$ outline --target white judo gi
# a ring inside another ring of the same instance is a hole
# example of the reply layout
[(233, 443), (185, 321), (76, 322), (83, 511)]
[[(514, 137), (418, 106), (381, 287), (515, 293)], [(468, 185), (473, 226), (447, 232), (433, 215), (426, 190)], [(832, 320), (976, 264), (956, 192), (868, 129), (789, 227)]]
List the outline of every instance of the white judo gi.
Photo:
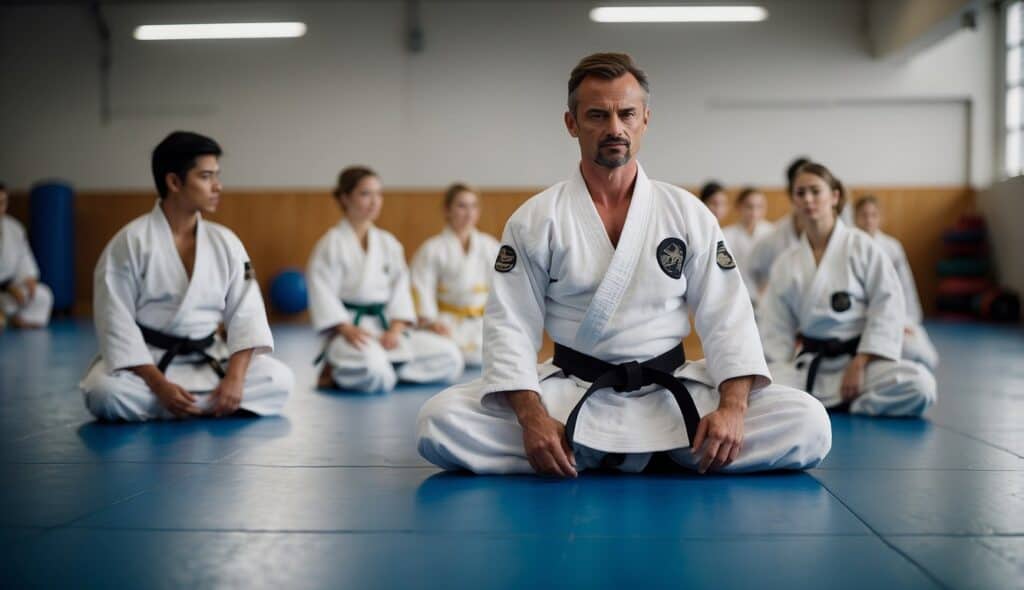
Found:
[(939, 358), (938, 353), (922, 324), (923, 314), (913, 274), (905, 251), (901, 243), (893, 237), (879, 231), (873, 235), (876, 241), (888, 255), (896, 270), (904, 296), (906, 313), (906, 327), (901, 356), (905, 359), (912, 360), (922, 363), (934, 372), (938, 366)]
[[(374, 226), (369, 227), (365, 252), (349, 221), (343, 219), (317, 242), (308, 265), (309, 308), (313, 327), (318, 333), (332, 331), (325, 343), (324, 358), (330, 367), (334, 382), (342, 389), (362, 391), (390, 391), (399, 380), (418, 383), (433, 382), (451, 382), (462, 374), (464, 367), (462, 356), (455, 341), (424, 330), (410, 329), (405, 331), (395, 349), (385, 350), (377, 338), (386, 330), (386, 323), (397, 320), (415, 325), (416, 317), (403, 247), (393, 235)], [(333, 329), (340, 324), (354, 324), (370, 333), (374, 338), (358, 348), (339, 335), (333, 335)], [(366, 312), (365, 307), (378, 306), (380, 313)]]
[(747, 273), (752, 279), (752, 283), (759, 292), (763, 293), (768, 284), (772, 268), (776, 259), (784, 252), (799, 241), (801, 237), (796, 231), (792, 211), (775, 221), (771, 230), (758, 240), (752, 248)]
[(419, 317), (431, 322), (439, 322), (447, 327), (462, 353), (467, 365), (478, 366), (482, 363), (483, 330), (483, 316), (491, 270), (498, 252), (499, 244), (492, 236), (473, 229), (469, 239), (468, 251), (463, 249), (461, 242), (451, 228), (446, 228), (442, 233), (427, 240), (416, 253), (411, 264), (412, 281)]
[(742, 277), (752, 302), (756, 305), (760, 295), (759, 290), (759, 282), (752, 270), (754, 263), (754, 249), (756, 244), (772, 232), (774, 228), (773, 223), (761, 220), (755, 225), (753, 233), (748, 233), (743, 224), (737, 223), (726, 227), (722, 230), (731, 253), (735, 259), (737, 267)]
[[(171, 228), (158, 202), (152, 211), (123, 227), (105, 247), (94, 272), (94, 319), (101, 353), (80, 384), (88, 410), (100, 419), (136, 421), (174, 417), (129, 367), (160, 363), (166, 351), (146, 343), (139, 325), (173, 336), (198, 340), (213, 334), (222, 323), (226, 330), (226, 342), (217, 336), (206, 353), (224, 361), (237, 351), (256, 349), (245, 377), (240, 408), (261, 415), (280, 414), (295, 381), (290, 368), (269, 355), (274, 345), (263, 302), (247, 252), (238, 237), (224, 226), (200, 219), (197, 225), (195, 263), (190, 280), (175, 245)], [(213, 406), (210, 394), (221, 381), (214, 369), (194, 355), (178, 355), (165, 370), (166, 378), (197, 396), (197, 406), (203, 411)]]
[(44, 284), (37, 283), (34, 296), (23, 305), (19, 305), (15, 297), (7, 292), (7, 286), (12, 285), (26, 293), (23, 283), (28, 279), (39, 280), (39, 270), (22, 225), (12, 217), (5, 215), (0, 219), (0, 287), (0, 311), (6, 317), (15, 317), (29, 324), (44, 325), (49, 322), (53, 301), (52, 291)]
[[(648, 360), (676, 347), (689, 332), (688, 311), (693, 310), (708, 360), (687, 362), (674, 373), (684, 381), (701, 417), (719, 408), (719, 384), (734, 377), (756, 376), (746, 415), (743, 449), (726, 471), (749, 471), (782, 468), (800, 469), (818, 464), (831, 446), (830, 423), (822, 405), (804, 392), (771, 384), (748, 298), (716, 220), (697, 198), (667, 183), (653, 182), (639, 169), (627, 217), (617, 248), (612, 245), (578, 168), (571, 178), (529, 199), (506, 224), (485, 314), (483, 377), (448, 389), (426, 402), (418, 417), (418, 446), (423, 457), (444, 469), (467, 469), (480, 473), (531, 473), (517, 419), (502, 391), (535, 390), (551, 416), (564, 423), (590, 384), (565, 374), (553, 363), (535, 364), (545, 328), (555, 342), (610, 363)], [(580, 410), (573, 440), (578, 470), (596, 466), (606, 453), (626, 454), (619, 470), (642, 471), (653, 452), (670, 450), (675, 461), (691, 469), (697, 466), (679, 408), (670, 392), (654, 385), (621, 394), (607, 387), (594, 393)]]
[[(838, 219), (820, 263), (816, 265), (807, 236), (780, 256), (773, 268), (768, 289), (758, 308), (759, 324), (767, 360), (777, 382), (805, 389), (814, 354), (801, 351), (797, 335), (810, 339), (850, 341), (859, 337), (856, 352), (883, 357), (867, 364), (860, 394), (849, 406), (850, 412), (873, 415), (918, 416), (935, 402), (936, 386), (933, 375), (920, 363), (900, 359), (905, 313), (903, 298), (896, 272), (882, 248), (866, 233)], [(827, 408), (842, 404), (840, 391), (843, 374), (853, 355), (844, 354), (821, 360), (812, 392)]]

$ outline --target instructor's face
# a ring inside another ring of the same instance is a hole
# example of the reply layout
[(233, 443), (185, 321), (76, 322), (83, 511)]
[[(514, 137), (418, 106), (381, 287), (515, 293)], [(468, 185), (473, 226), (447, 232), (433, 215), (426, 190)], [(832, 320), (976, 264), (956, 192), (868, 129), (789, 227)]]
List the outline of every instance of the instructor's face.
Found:
[(575, 113), (565, 113), (565, 123), (570, 135), (578, 139), (582, 158), (605, 168), (612, 169), (626, 165), (639, 151), (640, 143), (648, 124), (650, 112), (645, 103), (646, 93), (633, 75), (627, 74), (613, 80), (607, 80), (590, 76), (584, 79), (577, 89), (578, 102)]

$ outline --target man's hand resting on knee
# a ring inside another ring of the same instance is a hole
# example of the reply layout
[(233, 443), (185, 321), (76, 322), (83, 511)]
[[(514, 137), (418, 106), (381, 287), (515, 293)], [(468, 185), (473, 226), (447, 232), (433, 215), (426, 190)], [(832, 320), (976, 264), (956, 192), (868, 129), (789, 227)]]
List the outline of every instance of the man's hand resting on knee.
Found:
[(131, 368), (132, 371), (144, 380), (147, 386), (157, 398), (160, 404), (178, 418), (202, 415), (201, 410), (195, 405), (196, 397), (180, 386), (170, 381), (159, 371), (155, 365), (143, 365)]
[(697, 470), (701, 473), (706, 473), (709, 469), (717, 470), (730, 464), (736, 459), (742, 447), (744, 431), (744, 421), (750, 389), (753, 383), (753, 377), (738, 377), (721, 383), (719, 409), (703, 417), (698, 426), (696, 435), (691, 445), (691, 452), (702, 457)]
[(577, 476), (575, 459), (565, 435), (564, 425), (550, 416), (541, 402), (538, 393), (531, 391), (514, 391), (505, 394), (518, 419), (523, 431), (524, 450), (531, 467), (539, 474), (557, 477), (572, 478)]

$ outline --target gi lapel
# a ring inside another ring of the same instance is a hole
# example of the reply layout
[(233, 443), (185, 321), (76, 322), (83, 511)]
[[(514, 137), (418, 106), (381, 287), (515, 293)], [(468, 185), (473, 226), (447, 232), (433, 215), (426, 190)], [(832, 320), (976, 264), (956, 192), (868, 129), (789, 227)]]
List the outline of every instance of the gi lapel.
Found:
[[(209, 256), (212, 252), (209, 237), (205, 223), (200, 214), (196, 229), (196, 243), (195, 258), (191, 277), (189, 277), (184, 265), (174, 243), (173, 235), (170, 236), (172, 253), (179, 263), (182, 272), (188, 282), (187, 287), (177, 311), (171, 321), (164, 330), (172, 334), (179, 325), (201, 298), (203, 289), (215, 289), (225, 287), (213, 276), (209, 276)], [(170, 227), (165, 217), (163, 222), (170, 233)]]
[[(652, 208), (651, 183), (638, 163), (636, 181), (625, 224), (618, 243), (604, 277), (597, 289), (577, 332), (574, 345), (578, 351), (591, 351), (603, 336), (610, 320), (614, 314), (631, 282), (641, 255)], [(576, 209), (590, 212), (584, 219), (597, 219), (599, 226), (593, 230), (607, 237), (607, 233), (598, 215), (578, 169), (572, 183), (573, 188), (579, 185), (570, 197), (578, 200), (585, 199)]]
[(830, 284), (829, 277), (834, 268), (843, 268), (846, 256), (846, 229), (842, 221), (837, 219), (832, 233), (820, 262), (815, 264), (812, 249), (806, 233), (800, 238), (801, 264), (813, 268), (813, 278), (806, 286), (800, 308), (799, 325), (804, 328), (812, 317), (815, 307), (821, 301), (828, 298), (830, 294), (825, 292)]

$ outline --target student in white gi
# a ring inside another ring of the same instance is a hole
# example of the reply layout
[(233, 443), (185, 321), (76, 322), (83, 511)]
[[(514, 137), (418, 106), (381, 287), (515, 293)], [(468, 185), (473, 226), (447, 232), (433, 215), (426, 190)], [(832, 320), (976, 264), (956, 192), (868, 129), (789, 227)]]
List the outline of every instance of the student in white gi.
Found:
[(308, 264), (309, 309), (313, 328), (325, 338), (323, 357), (326, 362), (319, 379), (319, 386), (358, 391), (391, 391), (399, 380), (410, 382), (451, 382), (460, 376), (464, 367), (461, 353), (453, 340), (429, 331), (414, 329), (416, 317), (403, 247), (392, 234), (373, 225), (384, 203), (381, 183), (377, 174), (364, 166), (353, 166), (342, 170), (334, 194), (345, 216), (317, 242)]
[[(238, 237), (226, 227), (203, 219), (202, 214), (215, 212), (220, 201), (219, 158), (222, 151), (214, 140), (196, 133), (174, 131), (152, 151), (152, 170), (159, 198), (151, 212), (132, 221), (114, 236), (102, 253), (94, 273), (94, 320), (101, 353), (80, 384), (88, 410), (102, 420), (138, 421), (206, 415), (218, 417), (238, 414), (279, 415), (294, 385), (294, 375), (288, 367), (267, 354), (273, 350), (273, 341), (260, 291), (248, 254)], [(226, 329), (226, 341), (217, 333), (220, 323)]]
[(736, 207), (740, 217), (738, 222), (723, 228), (723, 234), (735, 260), (751, 299), (755, 305), (760, 294), (758, 282), (751, 270), (755, 244), (773, 231), (773, 225), (764, 219), (766, 210), (766, 196), (754, 187), (745, 187), (739, 194), (736, 200)]
[(702, 186), (699, 196), (700, 200), (706, 205), (720, 225), (728, 214), (730, 207), (729, 198), (723, 186), (716, 181), (709, 181)]
[(48, 324), (53, 304), (53, 294), (45, 284), (39, 282), (39, 269), (28, 242), (24, 228), (21, 223), (6, 214), (8, 206), (8, 193), (4, 184), (0, 182), (0, 331), (9, 323), (12, 327), (26, 329), (43, 327)]
[(931, 373), (921, 364), (900, 359), (905, 313), (902, 291), (896, 272), (884, 251), (870, 236), (836, 218), (843, 199), (839, 184), (824, 166), (811, 162), (799, 168), (791, 198), (805, 231), (803, 239), (780, 256), (773, 267), (768, 290), (758, 306), (759, 324), (770, 369), (777, 382), (808, 389), (827, 407), (866, 415), (918, 416), (936, 401), (936, 383)]
[[(762, 237), (754, 244), (746, 272), (751, 278), (753, 283), (757, 288), (757, 292), (762, 295), (767, 288), (772, 266), (779, 255), (800, 240), (803, 231), (800, 223), (800, 219), (790, 211), (774, 222), (772, 230)], [(787, 194), (791, 194), (796, 172), (803, 164), (811, 161), (805, 157), (797, 157), (787, 167), (785, 173), (787, 184)]]
[(447, 224), (442, 233), (427, 240), (416, 253), (411, 264), (412, 281), (420, 325), (441, 335), (450, 337), (457, 343), (467, 365), (480, 366), (482, 360), (484, 307), (487, 298), (489, 277), (500, 244), (492, 237), (475, 229), (480, 215), (479, 197), (476, 192), (465, 184), (455, 183), (445, 191), (444, 207)]
[(904, 329), (904, 339), (902, 353), (902, 358), (920, 362), (934, 372), (938, 365), (939, 358), (936, 350), (922, 324), (923, 315), (919, 297), (912, 271), (905, 251), (899, 240), (881, 231), (882, 214), (880, 206), (876, 197), (872, 195), (867, 195), (857, 200), (855, 207), (855, 218), (857, 227), (871, 235), (888, 255), (896, 270), (901, 285), (906, 307), (906, 325)]
[[(696, 197), (670, 184), (650, 180), (635, 159), (650, 117), (646, 77), (625, 54), (596, 54), (583, 59), (570, 75), (568, 109), (564, 117), (569, 134), (578, 140), (582, 158), (570, 178), (529, 199), (506, 223), (486, 310), (483, 378), (447, 389), (427, 402), (418, 417), (418, 446), (423, 457), (444, 469), (466, 469), (479, 473), (537, 473), (572, 478), (581, 470), (602, 466), (627, 471), (642, 471), (656, 452), (667, 451), (671, 460), (688, 469), (731, 472), (812, 467), (824, 458), (831, 445), (830, 423), (822, 405), (804, 392), (770, 384), (749, 300), (715, 218)], [(684, 363), (680, 342), (689, 331), (688, 313), (692, 309), (708, 360)], [(555, 359), (538, 367), (536, 356), (545, 329), (556, 344)]]

